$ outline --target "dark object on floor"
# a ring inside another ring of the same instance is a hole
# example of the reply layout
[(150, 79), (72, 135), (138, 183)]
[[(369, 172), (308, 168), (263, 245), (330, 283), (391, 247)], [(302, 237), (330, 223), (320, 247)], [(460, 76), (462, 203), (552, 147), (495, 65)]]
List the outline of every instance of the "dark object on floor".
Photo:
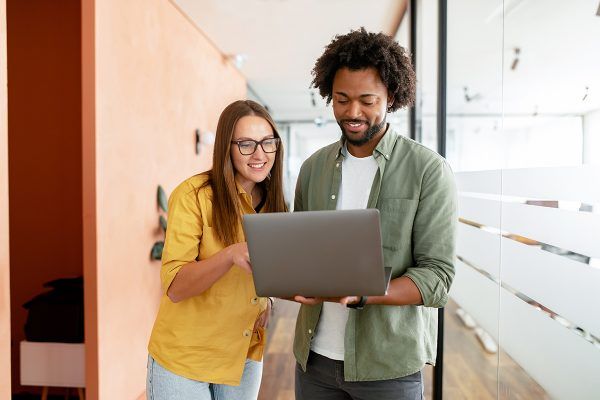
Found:
[(83, 277), (52, 280), (43, 285), (52, 289), (35, 297), (22, 306), (28, 310), (28, 315), (25, 325), (25, 336), (27, 341), (42, 342), (83, 343), (84, 337)]

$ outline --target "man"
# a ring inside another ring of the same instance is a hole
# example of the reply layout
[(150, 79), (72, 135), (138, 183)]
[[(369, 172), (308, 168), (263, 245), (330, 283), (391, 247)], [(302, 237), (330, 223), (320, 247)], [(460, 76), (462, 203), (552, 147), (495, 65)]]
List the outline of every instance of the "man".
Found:
[[(297, 320), (293, 352), (298, 363), (296, 371), (296, 400), (342, 399), (421, 399), (423, 392), (422, 367), (435, 362), (437, 327), (437, 307), (444, 307), (454, 274), (454, 260), (456, 208), (456, 192), (452, 173), (446, 161), (436, 153), (394, 131), (386, 122), (386, 114), (414, 103), (415, 74), (406, 51), (389, 36), (365, 32), (364, 28), (335, 38), (317, 61), (313, 70), (313, 85), (328, 102), (332, 102), (334, 114), (342, 132), (341, 140), (317, 151), (302, 166), (296, 188), (295, 211), (371, 208), (380, 210), (384, 263), (394, 269), (387, 295), (374, 297), (315, 298), (295, 297), (302, 304)], [(347, 246), (361, 246), (349, 242)]]

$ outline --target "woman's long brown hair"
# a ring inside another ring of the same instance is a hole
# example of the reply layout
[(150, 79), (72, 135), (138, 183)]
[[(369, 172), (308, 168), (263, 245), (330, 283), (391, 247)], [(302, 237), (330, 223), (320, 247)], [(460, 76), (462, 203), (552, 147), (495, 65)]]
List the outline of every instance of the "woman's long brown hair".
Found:
[[(233, 244), (242, 240), (238, 235), (238, 231), (241, 221), (242, 209), (235, 180), (235, 171), (230, 154), (235, 126), (239, 119), (246, 116), (257, 116), (266, 120), (270, 125), (276, 138), (280, 138), (274, 122), (266, 109), (256, 102), (249, 100), (240, 100), (232, 103), (224, 109), (220, 116), (217, 127), (213, 156), (213, 168), (205, 173), (210, 177), (205, 185), (210, 185), (213, 193), (213, 207), (212, 224), (218, 239), (226, 246)], [(262, 183), (266, 200), (263, 207), (265, 212), (283, 212), (287, 210), (283, 193), (283, 147), (280, 142), (270, 174)]]

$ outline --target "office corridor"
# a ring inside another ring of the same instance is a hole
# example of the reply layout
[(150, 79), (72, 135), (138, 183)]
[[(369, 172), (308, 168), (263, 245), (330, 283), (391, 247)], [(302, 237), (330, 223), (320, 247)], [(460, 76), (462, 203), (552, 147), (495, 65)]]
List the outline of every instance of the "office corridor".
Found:
[[(456, 315), (457, 304), (451, 300), (446, 307), (445, 371), (444, 388), (446, 399), (471, 399), (475, 400), (500, 399), (545, 399), (549, 398), (542, 388), (532, 379), (505, 353), (501, 351), (500, 355), (485, 353), (473, 331), (464, 326)], [(296, 316), (299, 305), (283, 300), (277, 300), (275, 313), (270, 326), (270, 334), (264, 358), (264, 368), (259, 400), (294, 400), (294, 376), (295, 362), (292, 352), (292, 348)], [(432, 377), (433, 367), (425, 366), (425, 399), (432, 399)], [(501, 366), (502, 375), (499, 391), (497, 369), (498, 358)]]

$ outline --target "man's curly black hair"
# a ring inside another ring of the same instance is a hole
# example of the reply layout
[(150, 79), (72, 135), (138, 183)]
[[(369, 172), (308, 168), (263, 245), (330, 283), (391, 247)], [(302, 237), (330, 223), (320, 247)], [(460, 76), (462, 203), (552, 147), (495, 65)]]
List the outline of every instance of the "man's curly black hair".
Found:
[(358, 30), (354, 30), (344, 35), (337, 35), (334, 39), (325, 49), (324, 53), (318, 58), (312, 71), (313, 79), (311, 86), (318, 89), (321, 96), (326, 99), (327, 105), (332, 101), (333, 80), (338, 69), (346, 67), (353, 71), (372, 67), (377, 70), (382, 81), (387, 88), (389, 95), (393, 100), (387, 111), (392, 112), (404, 107), (412, 105), (415, 99), (415, 93), (416, 79), (409, 55), (406, 50), (402, 47), (391, 37), (382, 33), (369, 33), (362, 27)]

